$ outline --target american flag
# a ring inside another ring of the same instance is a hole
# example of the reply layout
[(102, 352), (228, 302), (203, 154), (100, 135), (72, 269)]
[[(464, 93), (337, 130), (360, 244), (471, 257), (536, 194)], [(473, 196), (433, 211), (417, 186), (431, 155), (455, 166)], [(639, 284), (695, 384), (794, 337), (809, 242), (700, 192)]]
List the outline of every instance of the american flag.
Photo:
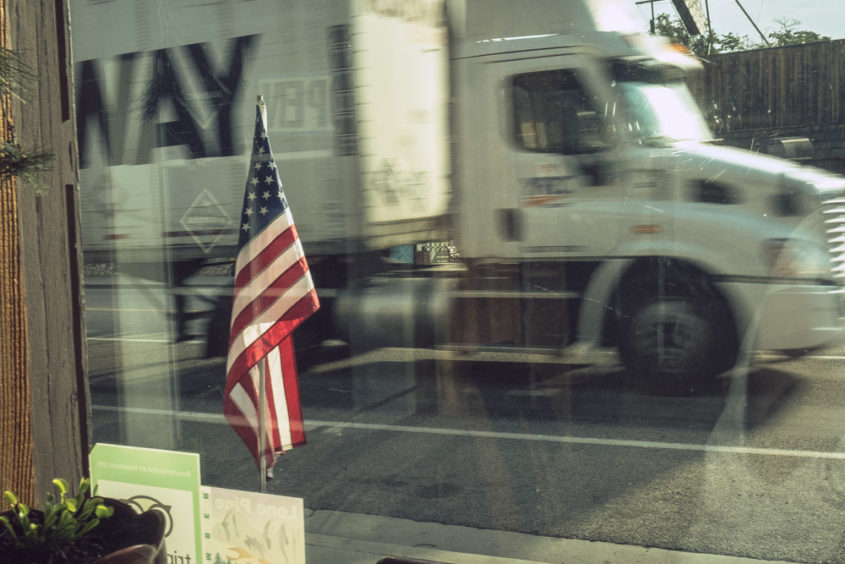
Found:
[[(259, 96), (250, 169), (245, 191), (235, 272), (233, 304), (227, 362), (227, 379), (224, 394), (224, 415), (252, 453), (260, 467), (262, 453), (270, 476), (277, 455), (288, 449), (305, 443), (305, 437), (299, 398), (292, 333), (297, 326), (319, 308), (319, 302), (271, 150), (266, 128), (266, 110), (263, 99)], [(260, 371), (263, 367), (265, 384), (265, 444), (260, 449)]]

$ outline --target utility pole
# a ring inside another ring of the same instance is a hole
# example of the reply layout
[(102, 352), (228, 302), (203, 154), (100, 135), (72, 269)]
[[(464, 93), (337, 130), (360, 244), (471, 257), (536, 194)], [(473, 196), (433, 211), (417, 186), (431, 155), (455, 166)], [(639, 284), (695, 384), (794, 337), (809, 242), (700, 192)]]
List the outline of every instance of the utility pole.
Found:
[(639, 0), (635, 3), (638, 5), (646, 4), (650, 4), (651, 13), (650, 24), (650, 29), (649, 34), (655, 35), (656, 31), (655, 26), (655, 17), (654, 2), (664, 1), (662, 0)]

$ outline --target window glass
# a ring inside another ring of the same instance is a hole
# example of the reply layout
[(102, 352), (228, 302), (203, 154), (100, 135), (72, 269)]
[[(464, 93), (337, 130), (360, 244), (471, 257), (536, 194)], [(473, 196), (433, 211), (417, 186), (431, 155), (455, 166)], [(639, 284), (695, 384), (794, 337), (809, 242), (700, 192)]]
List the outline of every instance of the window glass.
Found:
[(578, 81), (574, 72), (565, 70), (520, 75), (513, 79), (513, 97), (516, 138), (521, 147), (533, 151), (572, 154), (595, 152), (605, 147), (601, 122), (594, 102)]
[(713, 138), (703, 118), (697, 118), (698, 110), (695, 102), (684, 83), (677, 82), (664, 84), (655, 84), (636, 82), (619, 82), (618, 86), (628, 123), (628, 130), (635, 138), (644, 142), (650, 142), (670, 140), (681, 141), (705, 141)]
[[(691, 56), (646, 33), (610, 30), (621, 13), (613, 0), (360, 1), (74, 0), (71, 5), (92, 434), (96, 442), (199, 453), (203, 485), (303, 499), (308, 563), (376, 562), (389, 554), (415, 561), (455, 562), (467, 555), (532, 562), (647, 562), (656, 560), (845, 562), (845, 416), (843, 412), (842, 296), (845, 285), (845, 117), (842, 38)], [(267, 481), (255, 456), (261, 402), (288, 421), (269, 431), (284, 447)], [(260, 529), (248, 538), (292, 540), (290, 530)], [(822, 2), (827, 21), (844, 14), (838, 3)], [(236, 512), (215, 534), (240, 529)], [(782, 3), (785, 15), (810, 4)], [(702, 114), (712, 117), (715, 140)]]

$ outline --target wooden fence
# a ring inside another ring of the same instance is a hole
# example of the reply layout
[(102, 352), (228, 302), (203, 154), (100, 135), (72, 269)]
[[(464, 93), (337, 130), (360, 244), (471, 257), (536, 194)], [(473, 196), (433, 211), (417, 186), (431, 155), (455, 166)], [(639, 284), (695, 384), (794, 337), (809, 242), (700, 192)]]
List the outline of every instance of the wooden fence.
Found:
[(725, 137), (737, 132), (762, 129), (771, 134), (806, 134), (811, 131), (845, 128), (845, 39), (808, 44), (717, 55), (705, 63), (705, 71), (687, 80), (691, 90), (707, 116), (716, 136)]

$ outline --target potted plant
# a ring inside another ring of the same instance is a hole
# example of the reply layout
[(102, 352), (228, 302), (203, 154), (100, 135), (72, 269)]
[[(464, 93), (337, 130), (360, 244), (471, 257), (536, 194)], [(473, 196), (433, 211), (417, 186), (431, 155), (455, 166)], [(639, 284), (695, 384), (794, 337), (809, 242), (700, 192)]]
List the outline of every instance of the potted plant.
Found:
[(48, 492), (44, 510), (32, 509), (19, 501), (12, 492), (6, 491), (4, 495), (12, 509), (0, 514), (0, 563), (33, 564), (57, 564), (62, 563), (85, 564), (164, 564), (166, 560), (164, 537), (165, 520), (162, 514), (154, 510), (138, 513), (123, 501), (91, 495), (89, 479), (83, 477), (76, 496), (70, 496), (67, 481), (60, 479), (52, 480), (59, 493), (58, 498)]

